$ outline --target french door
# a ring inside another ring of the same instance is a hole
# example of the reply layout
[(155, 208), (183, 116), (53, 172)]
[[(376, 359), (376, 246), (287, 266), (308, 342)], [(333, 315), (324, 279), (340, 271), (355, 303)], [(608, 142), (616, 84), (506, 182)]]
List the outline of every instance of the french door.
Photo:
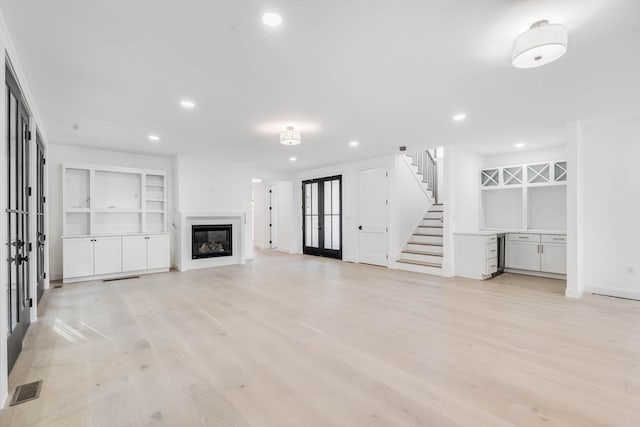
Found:
[(22, 342), (30, 322), (29, 312), (32, 302), (29, 287), (29, 254), (30, 246), (28, 242), (29, 230), (29, 142), (30, 138), (29, 125), (29, 118), (18, 85), (7, 66), (6, 73), (7, 113), (7, 131), (6, 136), (7, 158), (6, 168), (7, 172), (7, 207), (6, 211), (7, 225), (7, 274), (8, 326), (8, 368), (11, 370), (22, 348)]
[(39, 133), (36, 133), (37, 161), (36, 180), (37, 180), (36, 187), (36, 214), (37, 218), (36, 243), (37, 288), (38, 304), (41, 300), (42, 295), (44, 291), (44, 287), (46, 278), (45, 261), (45, 244), (46, 240), (45, 229), (45, 167), (46, 161), (44, 151), (44, 147)]
[(342, 259), (342, 176), (337, 176), (304, 181), (302, 186), (303, 200), (303, 252), (307, 254)]

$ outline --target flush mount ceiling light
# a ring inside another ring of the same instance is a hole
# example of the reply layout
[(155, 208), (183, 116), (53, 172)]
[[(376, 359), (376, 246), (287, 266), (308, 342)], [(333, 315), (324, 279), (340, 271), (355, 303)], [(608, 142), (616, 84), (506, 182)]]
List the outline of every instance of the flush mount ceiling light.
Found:
[(460, 122), (466, 120), (467, 116), (467, 115), (463, 113), (459, 113), (457, 114), (456, 114), (452, 117), (453, 121)]
[(301, 132), (295, 131), (293, 126), (288, 126), (286, 130), (280, 133), (280, 143), (284, 145), (299, 145), (301, 142)]
[(158, 135), (152, 134), (148, 136), (148, 139), (153, 142), (158, 142), (160, 139)]
[(281, 16), (280, 15), (276, 13), (271, 12), (269, 13), (265, 13), (262, 18), (263, 23), (268, 26), (273, 27), (277, 27), (281, 25), (283, 20)]
[(359, 144), (359, 142), (354, 140), (355, 141), (350, 141), (349, 144), (350, 147), (357, 147)]
[(184, 108), (187, 109), (192, 109), (195, 107), (195, 103), (194, 102), (190, 100), (185, 99), (180, 101), (180, 105)]
[(551, 24), (546, 19), (533, 24), (528, 31), (520, 35), (514, 42), (512, 54), (512, 63), (514, 67), (523, 69), (539, 67), (550, 63), (562, 57), (567, 52), (568, 38), (568, 31), (566, 27), (560, 24)]
[(293, 162), (297, 161), (297, 158), (295, 157), (291, 157), (290, 156), (289, 161)]

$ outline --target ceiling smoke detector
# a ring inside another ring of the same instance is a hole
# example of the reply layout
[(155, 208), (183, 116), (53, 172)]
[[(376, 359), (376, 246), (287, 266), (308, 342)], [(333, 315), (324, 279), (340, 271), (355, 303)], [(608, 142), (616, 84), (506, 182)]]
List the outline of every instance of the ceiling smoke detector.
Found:
[(514, 67), (523, 69), (539, 67), (550, 63), (560, 58), (566, 53), (568, 44), (568, 30), (564, 25), (558, 24), (551, 24), (546, 19), (533, 24), (528, 31), (520, 35), (514, 42), (512, 54), (512, 63)]
[(286, 130), (280, 133), (280, 143), (284, 145), (288, 145), (290, 146), (295, 145), (299, 145), (301, 142), (301, 132), (295, 131), (293, 126), (288, 126)]

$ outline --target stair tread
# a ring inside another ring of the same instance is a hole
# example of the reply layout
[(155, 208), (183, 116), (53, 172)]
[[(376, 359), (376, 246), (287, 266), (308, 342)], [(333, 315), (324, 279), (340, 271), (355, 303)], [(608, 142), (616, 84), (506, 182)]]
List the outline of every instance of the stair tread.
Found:
[(399, 258), (401, 259), (397, 259), (397, 262), (409, 264), (438, 268), (442, 268), (442, 265), (440, 264), (427, 262), (410, 260)]
[(441, 253), (432, 252), (413, 250), (403, 250), (402, 253), (420, 255), (426, 255), (439, 257), (443, 257), (443, 254)]
[(419, 236), (436, 237), (443, 237), (443, 235), (441, 234), (437, 234), (419, 233), (413, 233), (414, 236)]
[(408, 244), (413, 244), (427, 246), (434, 246), (441, 247), (444, 245), (441, 243), (428, 243), (412, 241), (409, 241)]
[(418, 227), (425, 228), (443, 228), (443, 226), (439, 225), (438, 226), (430, 225), (418, 225)]

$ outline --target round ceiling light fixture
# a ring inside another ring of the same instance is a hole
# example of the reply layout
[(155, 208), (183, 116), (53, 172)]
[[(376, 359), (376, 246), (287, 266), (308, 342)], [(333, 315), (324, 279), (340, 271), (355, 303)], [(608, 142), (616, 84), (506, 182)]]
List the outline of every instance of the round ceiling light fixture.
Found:
[(281, 25), (283, 21), (282, 17), (278, 14), (277, 13), (269, 12), (270, 13), (265, 13), (262, 18), (263, 23), (268, 26), (275, 27), (277, 27)]
[(280, 143), (284, 145), (288, 145), (290, 146), (295, 145), (299, 145), (301, 142), (301, 132), (294, 130), (294, 126), (288, 126), (285, 131), (280, 132)]
[(512, 54), (512, 63), (514, 67), (523, 69), (539, 67), (550, 63), (560, 58), (566, 53), (568, 44), (568, 30), (564, 25), (558, 24), (551, 24), (546, 19), (533, 24), (528, 31), (520, 35), (514, 42)]

